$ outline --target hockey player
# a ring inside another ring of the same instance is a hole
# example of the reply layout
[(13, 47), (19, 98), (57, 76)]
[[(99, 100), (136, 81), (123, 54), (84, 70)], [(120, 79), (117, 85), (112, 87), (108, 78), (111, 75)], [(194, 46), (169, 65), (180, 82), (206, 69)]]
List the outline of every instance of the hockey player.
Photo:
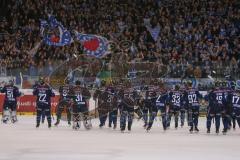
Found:
[(225, 97), (224, 92), (220, 87), (221, 87), (221, 83), (218, 81), (216, 81), (215, 84), (215, 89), (208, 94), (208, 100), (209, 104), (207, 118), (207, 133), (210, 133), (211, 121), (212, 118), (215, 117), (216, 128), (216, 132), (218, 135), (219, 131), (221, 118), (222, 115), (224, 129), (223, 130), (223, 134), (226, 134), (228, 127), (228, 123), (226, 115), (224, 112), (224, 105), (226, 105), (226, 101)]
[(69, 101), (69, 95), (68, 97), (69, 91), (70, 91), (72, 86), (71, 87), (69, 78), (66, 78), (65, 80), (65, 84), (59, 88), (60, 97), (58, 105), (56, 109), (57, 109), (56, 116), (57, 114), (57, 120), (55, 124), (53, 125), (57, 126), (60, 122), (61, 117), (62, 113), (64, 110), (64, 108), (66, 108), (67, 116), (68, 125), (71, 125), (71, 107)]
[[(42, 111), (42, 113), (41, 120), (40, 120), (42, 123), (43, 124), (45, 120), (45, 111)], [(34, 85), (32, 86), (33, 90), (38, 87), (39, 83), (38, 81), (35, 81)]]
[[(180, 107), (180, 115), (181, 127), (183, 127), (185, 122), (186, 112), (186, 107), (187, 109), (186, 103), (182, 103), (182, 105)], [(187, 88), (187, 82), (183, 83), (183, 85), (181, 87), (181, 92), (184, 93)], [(189, 122), (188, 118), (190, 117), (188, 115), (187, 117), (187, 124)]]
[(113, 129), (116, 129), (117, 125), (117, 121), (118, 107), (119, 103), (118, 105), (118, 98), (117, 93), (118, 95), (116, 87), (110, 86), (109, 87), (108, 86), (106, 90), (108, 93), (108, 97), (107, 101), (110, 103), (109, 118), (109, 125), (108, 125), (110, 129), (112, 126), (113, 123)]
[(233, 91), (228, 88), (227, 87), (227, 83), (223, 81), (221, 83), (221, 90), (223, 91), (224, 95), (223, 106), (222, 117), (222, 121), (223, 125), (227, 128), (228, 131), (231, 127), (231, 121), (232, 111), (233, 113), (231, 105), (228, 103), (227, 102), (227, 98), (228, 94), (232, 94), (230, 93)]
[(157, 115), (158, 109), (155, 103), (156, 102), (155, 98), (156, 100), (156, 91), (157, 87), (156, 89), (157, 86), (149, 86), (148, 90), (146, 92), (146, 98), (145, 103), (147, 110), (148, 108), (149, 114), (149, 122), (148, 120), (146, 130), (148, 131), (150, 130)]
[(227, 100), (228, 104), (230, 104), (230, 106), (231, 106), (234, 113), (235, 114), (238, 125), (240, 128), (240, 80), (236, 81), (236, 86), (235, 91), (234, 91), (228, 95)]
[[(154, 86), (148, 86), (144, 96), (142, 109), (143, 113), (144, 126), (142, 126), (148, 130), (150, 130), (151, 126), (150, 128), (150, 125), (148, 129), (148, 125), (150, 124), (148, 124), (151, 120), (150, 121), (150, 117), (149, 115), (151, 111), (153, 111), (154, 106), (155, 107), (153, 98), (154, 99), (155, 97)], [(155, 109), (155, 111), (154, 114), (156, 111)]]
[(170, 127), (171, 118), (174, 114), (175, 122), (175, 126), (176, 130), (178, 127), (178, 123), (180, 107), (182, 105), (183, 101), (183, 96), (181, 90), (180, 92), (180, 88), (179, 85), (176, 85), (174, 90), (169, 93), (169, 98), (168, 102), (170, 106), (169, 107), (169, 111), (168, 122), (167, 127)]
[(135, 90), (130, 86), (130, 82), (126, 82), (125, 84), (125, 88), (123, 89), (119, 92), (119, 96), (121, 100), (120, 111), (120, 128), (121, 132), (124, 132), (126, 127), (126, 123), (128, 119), (128, 131), (131, 131), (132, 124), (134, 116), (134, 106), (136, 103), (135, 99), (137, 96), (137, 94)]
[(211, 125), (213, 117), (214, 118), (215, 118), (216, 131), (217, 135), (219, 133), (220, 121), (221, 113), (219, 112), (217, 112), (216, 95), (214, 92), (214, 88), (212, 88), (205, 97), (205, 100), (208, 101), (207, 113), (206, 117), (207, 115), (207, 133), (210, 133)]
[(78, 130), (79, 129), (81, 124), (80, 122), (82, 119), (84, 127), (87, 129), (91, 129), (92, 126), (89, 117), (89, 100), (91, 96), (90, 92), (89, 91), (86, 87), (82, 87), (81, 84), (81, 82), (77, 80), (75, 83), (75, 86), (70, 90), (69, 95), (69, 99), (70, 97), (72, 102), (73, 116), (73, 128), (74, 130)]
[[(228, 127), (229, 131), (231, 128), (232, 126), (235, 131), (236, 122), (236, 119), (235, 114), (232, 109), (234, 109), (230, 106), (232, 105), (226, 101), (226, 103), (224, 105), (224, 109), (226, 116), (226, 121), (228, 121)], [(224, 96), (227, 101), (227, 99), (228, 95), (232, 93), (233, 91), (234, 93), (235, 85), (233, 86), (227, 84), (229, 83), (225, 82), (222, 82), (222, 89), (224, 92)], [(224, 121), (223, 122), (224, 124)]]
[(98, 108), (97, 106), (99, 117), (100, 122), (99, 126), (101, 129), (104, 125), (105, 127), (105, 124), (109, 110), (109, 106), (105, 105), (107, 103), (104, 100), (104, 99), (107, 100), (106, 93), (103, 97), (102, 93), (103, 94), (105, 90), (105, 87), (106, 83), (107, 82), (103, 81), (101, 83), (101, 89), (99, 88), (96, 90), (93, 96), (93, 100), (94, 99), (96, 103), (97, 101)]
[(2, 91), (0, 92), (5, 94), (5, 97), (3, 107), (3, 117), (2, 119), (3, 123), (7, 123), (10, 119), (12, 123), (18, 122), (17, 121), (17, 117), (16, 113), (17, 105), (17, 97), (21, 96), (21, 94), (16, 86), (14, 86), (14, 84), (13, 80), (10, 80), (8, 84), (4, 86), (1, 90)]
[(187, 82), (188, 88), (186, 92), (184, 94), (184, 100), (185, 104), (187, 107), (189, 119), (190, 131), (189, 129), (190, 133), (192, 133), (194, 129), (197, 132), (199, 132), (198, 125), (199, 114), (200, 104), (200, 100), (202, 97), (202, 96), (197, 89), (192, 87), (192, 81), (188, 81), (190, 82)]
[(163, 129), (166, 130), (167, 128), (167, 123), (168, 119), (167, 115), (168, 111), (168, 92), (165, 90), (163, 82), (160, 82), (159, 85), (158, 91), (157, 89), (156, 92), (155, 104), (157, 108), (161, 113), (162, 121)]
[(47, 117), (48, 124), (48, 128), (51, 128), (51, 97), (54, 97), (55, 95), (52, 89), (49, 85), (45, 83), (45, 81), (41, 76), (39, 80), (39, 85), (36, 87), (35, 87), (33, 91), (33, 95), (37, 96), (36, 104), (37, 106), (37, 111), (36, 124), (36, 128), (39, 128), (40, 124), (40, 120), (43, 112), (45, 112), (45, 114)]

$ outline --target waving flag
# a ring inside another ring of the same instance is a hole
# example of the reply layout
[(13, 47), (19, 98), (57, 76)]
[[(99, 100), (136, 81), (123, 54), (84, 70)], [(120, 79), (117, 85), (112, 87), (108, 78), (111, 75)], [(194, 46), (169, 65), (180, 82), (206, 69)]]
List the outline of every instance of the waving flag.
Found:
[(55, 27), (62, 26), (60, 27), (64, 28), (62, 24), (60, 23), (62, 22), (57, 21), (57, 19), (52, 15), (48, 15), (49, 19), (48, 17), (50, 27), (53, 28), (57, 28)]
[(48, 22), (45, 20), (40, 19), (40, 33), (42, 37), (44, 35), (44, 31), (48, 26)]
[(94, 56), (100, 58), (108, 54), (108, 40), (104, 37), (99, 36), (95, 35), (88, 34), (84, 34), (76, 32), (75, 32), (77, 40), (81, 42), (83, 46), (84, 50), (86, 54)]
[(57, 28), (59, 32), (59, 34), (48, 34), (44, 35), (43, 42), (48, 45), (55, 46), (62, 46), (71, 44), (73, 41), (70, 31), (69, 31), (63, 26), (61, 22), (57, 21), (55, 17), (51, 15), (50, 14), (48, 21), (50, 22), (48, 22), (44, 20), (40, 20), (42, 32), (43, 34), (44, 29), (47, 27), (49, 27), (49, 31), (51, 31)]
[(151, 35), (154, 40), (154, 41), (158, 41), (157, 40), (159, 36), (160, 30), (160, 26), (158, 25), (153, 28), (149, 27), (151, 26), (146, 26), (147, 30), (149, 31)]

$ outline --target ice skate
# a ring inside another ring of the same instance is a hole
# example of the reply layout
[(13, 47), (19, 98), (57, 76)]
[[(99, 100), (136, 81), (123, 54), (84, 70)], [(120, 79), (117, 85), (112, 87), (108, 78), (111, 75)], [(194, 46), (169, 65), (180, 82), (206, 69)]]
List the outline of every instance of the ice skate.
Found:
[(58, 119), (57, 121), (54, 125), (57, 127), (59, 125), (60, 121)]
[(194, 130), (197, 134), (199, 131), (198, 126), (197, 128), (196, 126)]
[(189, 131), (191, 133), (193, 133), (193, 127), (191, 127)]

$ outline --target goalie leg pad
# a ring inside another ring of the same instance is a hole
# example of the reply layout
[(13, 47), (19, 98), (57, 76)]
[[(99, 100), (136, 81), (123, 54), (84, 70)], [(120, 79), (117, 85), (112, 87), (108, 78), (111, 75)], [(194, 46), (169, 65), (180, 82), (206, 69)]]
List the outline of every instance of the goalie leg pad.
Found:
[(92, 128), (92, 125), (90, 117), (89, 119), (87, 119), (83, 120), (83, 124), (86, 130), (87, 129), (88, 130)]
[(78, 130), (81, 126), (80, 119), (80, 113), (73, 113), (72, 117), (73, 125), (74, 126), (72, 126), (74, 130)]
[(3, 115), (2, 120), (5, 124), (6, 123), (9, 121), (10, 117), (10, 110), (9, 109), (5, 109), (3, 111)]
[(17, 121), (17, 119), (16, 110), (13, 110), (11, 115), (11, 119), (12, 123), (18, 122)]

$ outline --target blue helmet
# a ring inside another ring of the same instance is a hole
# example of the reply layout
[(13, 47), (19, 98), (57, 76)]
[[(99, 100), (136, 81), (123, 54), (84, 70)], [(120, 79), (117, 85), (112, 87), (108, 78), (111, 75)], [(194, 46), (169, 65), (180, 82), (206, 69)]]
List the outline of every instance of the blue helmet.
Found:
[(235, 85), (235, 89), (238, 90), (240, 90), (240, 80), (237, 80)]
[(66, 77), (64, 81), (65, 84), (70, 84), (70, 78), (68, 77)]
[(9, 82), (8, 82), (10, 86), (13, 86), (14, 84), (14, 80), (9, 80)]
[(42, 85), (46, 82), (44, 82), (44, 77), (41, 76), (41, 78), (40, 76), (38, 81), (40, 85)]
[(75, 83), (75, 85), (81, 85), (82, 84), (80, 80), (76, 80)]

